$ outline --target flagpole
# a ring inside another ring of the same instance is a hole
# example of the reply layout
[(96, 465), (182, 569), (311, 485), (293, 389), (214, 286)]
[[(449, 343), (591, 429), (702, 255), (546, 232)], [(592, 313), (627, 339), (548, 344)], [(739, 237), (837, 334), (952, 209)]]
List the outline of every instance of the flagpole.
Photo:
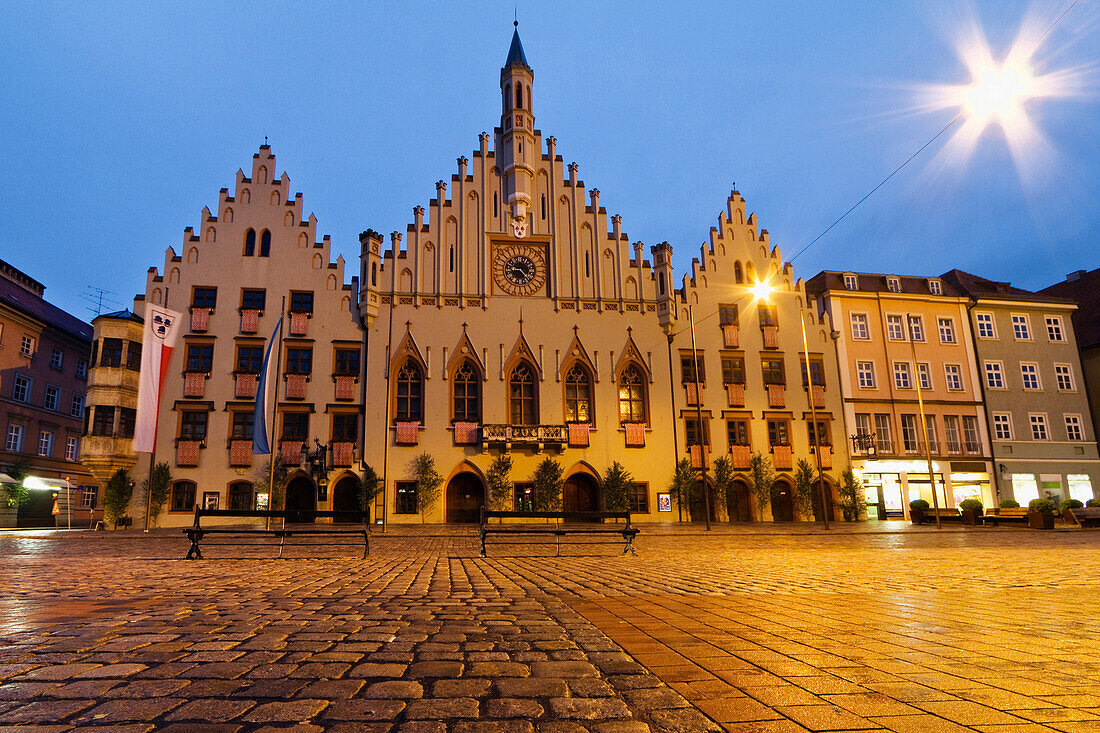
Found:
[[(143, 534), (148, 534), (150, 527), (151, 495), (154, 463), (157, 439), (159, 428), (159, 412), (160, 386), (158, 383), (158, 392), (156, 400), (157, 407), (154, 422), (154, 428), (152, 446), (152, 450), (150, 454), (149, 465), (146, 487), (146, 503)], [(169, 288), (165, 288), (164, 308), (168, 308), (168, 302)]]
[[(275, 436), (278, 396), (278, 380), (280, 376), (283, 335), (283, 320), (285, 313), (286, 296), (282, 296), (279, 325), (279, 334), (275, 375), (275, 385), (273, 391), (273, 398), (271, 410), (271, 417), (269, 431), (269, 449), (271, 450), (269, 462), (269, 511), (274, 501), (274, 492), (273, 488), (276, 457), (275, 448)], [(270, 529), (270, 516), (267, 520), (267, 529)]]

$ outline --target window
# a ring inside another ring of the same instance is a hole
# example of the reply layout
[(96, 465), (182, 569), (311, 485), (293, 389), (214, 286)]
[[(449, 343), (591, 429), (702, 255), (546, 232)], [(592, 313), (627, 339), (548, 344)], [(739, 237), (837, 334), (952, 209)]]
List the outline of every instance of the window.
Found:
[(15, 424), (9, 424), (5, 444), (5, 451), (13, 453), (18, 453), (22, 452), (23, 444), (24, 426)]
[(60, 391), (59, 387), (52, 385), (47, 385), (43, 404), (44, 408), (51, 411), (56, 411), (59, 405)]
[(893, 366), (895, 386), (898, 389), (913, 389), (911, 370), (908, 362), (894, 362)]
[(1058, 389), (1061, 391), (1075, 391), (1075, 385), (1072, 373), (1071, 366), (1067, 364), (1055, 364), (1054, 366)]
[(283, 414), (283, 428), (281, 436), (281, 440), (294, 441), (304, 441), (308, 439), (309, 429), (309, 413), (303, 412), (288, 412)]
[(1061, 316), (1048, 316), (1044, 318), (1049, 340), (1052, 342), (1063, 342), (1066, 340)]
[(32, 380), (28, 377), (21, 375), (16, 375), (14, 379), (12, 398), (16, 401), (25, 403), (29, 402), (31, 390)]
[(1028, 415), (1033, 440), (1049, 440), (1049, 433), (1047, 423), (1047, 419), (1045, 414), (1032, 413)]
[(1066, 414), (1064, 417), (1066, 428), (1067, 440), (1072, 441), (1079, 441), (1083, 440), (1083, 433), (1081, 419), (1080, 415), (1072, 415)]
[(949, 318), (938, 318), (937, 320), (940, 343), (945, 344), (953, 344), (957, 343), (953, 319)]
[(649, 513), (649, 507), (648, 501), (649, 493), (648, 483), (637, 482), (632, 485), (632, 491), (630, 495), (630, 501), (629, 510), (633, 513)]
[(452, 381), (454, 400), (453, 422), (469, 422), (476, 423), (480, 422), (480, 376), (478, 371), (470, 361), (465, 361), (455, 373)]
[(565, 381), (565, 422), (586, 423), (591, 422), (591, 379), (587, 370), (579, 363), (575, 363), (566, 374)]
[(977, 324), (978, 338), (991, 339), (996, 338), (996, 334), (994, 322), (992, 314), (988, 313), (975, 313), (975, 319)]
[(907, 316), (909, 327), (910, 336), (913, 341), (920, 342), (925, 342), (925, 336), (923, 324), (923, 318), (920, 316)]
[(127, 345), (126, 368), (133, 371), (140, 371), (142, 356), (142, 342), (130, 341)]
[(513, 482), (513, 489), (514, 511), (533, 511), (533, 483), (529, 482)]
[(964, 391), (962, 379), (961, 366), (956, 364), (945, 364), (944, 367), (946, 387), (948, 391)]
[[(811, 357), (809, 360), (810, 380), (813, 385), (824, 386), (824, 360), (818, 357)], [(807, 387), (806, 360), (800, 359), (802, 382), (803, 388)]]
[(205, 441), (207, 433), (208, 412), (204, 410), (186, 410), (181, 412), (180, 417), (180, 432), (179, 439), (188, 441)]
[(894, 293), (901, 292), (900, 280), (896, 277), (887, 277), (886, 281), (887, 283), (887, 290)]
[(854, 274), (848, 273), (844, 275), (844, 285), (847, 290), (858, 290), (858, 277)]
[(71, 400), (70, 411), (71, 416), (78, 419), (83, 417), (84, 401), (84, 396), (79, 394), (74, 393)]
[(42, 430), (40, 434), (38, 445), (38, 455), (44, 457), (51, 457), (53, 445), (53, 432)]
[[(855, 436), (863, 438), (872, 436), (871, 421), (871, 416), (867, 413), (856, 413), (855, 418), (856, 431)], [(860, 449), (866, 449), (864, 444)]]
[(395, 513), (400, 514), (415, 514), (418, 512), (417, 489), (417, 483), (414, 481), (395, 481), (396, 499), (396, 504)]
[(750, 446), (750, 440), (749, 419), (729, 419), (726, 421), (728, 444), (730, 446)]
[(1027, 314), (1012, 314), (1011, 319), (1013, 330), (1013, 335), (1016, 340), (1031, 340), (1029, 320)]
[(312, 348), (287, 348), (287, 368), (286, 370), (288, 374), (311, 374), (312, 368)]
[(690, 353), (686, 355), (681, 354), (681, 377), (683, 383), (693, 383), (697, 381), (701, 384), (705, 384), (706, 380), (705, 365), (703, 353), (698, 353), (694, 361), (695, 367), (693, 370), (693, 360)]
[(271, 237), (271, 232), (265, 229), (261, 235), (261, 239), (259, 256), (264, 257), (270, 257)]
[(1002, 364), (999, 362), (985, 362), (985, 366), (987, 386), (992, 389), (1005, 389)]
[(356, 442), (358, 435), (358, 415), (355, 413), (334, 413), (332, 420), (332, 440), (342, 442)]
[(247, 482), (235, 482), (229, 485), (229, 506), (230, 510), (239, 511), (248, 511), (253, 509), (253, 488), (251, 483)]
[(213, 344), (209, 343), (201, 344), (188, 344), (187, 350), (186, 371), (198, 373), (210, 373), (212, 370), (212, 364)]
[(1037, 364), (1033, 363), (1020, 363), (1021, 375), (1024, 389), (1032, 391), (1040, 390), (1041, 386)]
[(76, 373), (77, 378), (83, 379), (87, 379), (87, 374), (88, 362), (82, 358), (77, 361), (75, 375)]
[(259, 346), (238, 346), (236, 372), (243, 374), (258, 374), (262, 368), (263, 347)]
[(760, 327), (774, 327), (778, 325), (777, 318), (777, 310), (775, 305), (758, 304), (759, 321)]
[(918, 436), (918, 427), (917, 416), (912, 414), (904, 414), (900, 416), (903, 442), (903, 447), (906, 452), (917, 452), (920, 448), (920, 444)]
[(24, 334), (21, 339), (20, 354), (23, 356), (29, 357), (33, 355), (35, 340), (33, 337)]
[[(699, 421), (694, 417), (685, 417), (685, 439), (687, 447), (700, 444), (699, 425)], [(709, 423), (709, 418), (704, 418), (702, 422), (702, 445), (710, 446)]]
[(192, 308), (205, 308), (214, 309), (216, 305), (217, 287), (195, 287), (193, 293)]
[(422, 404), (423, 384), (421, 372), (418, 363), (408, 358), (396, 376), (396, 399), (395, 422), (423, 422)]
[(352, 349), (338, 348), (335, 352), (335, 374), (341, 376), (358, 376), (360, 369), (360, 349)]
[(977, 417), (973, 416), (962, 416), (964, 444), (966, 451), (972, 453), (977, 453), (981, 451), (981, 446), (979, 437)]
[(262, 289), (242, 289), (241, 308), (249, 310), (264, 310), (266, 303), (266, 291)]
[(122, 366), (123, 346), (123, 339), (105, 338), (101, 340), (100, 366), (117, 368)]
[(719, 304), (719, 322), (722, 326), (738, 324), (738, 308), (736, 304)]
[(254, 436), (254, 411), (236, 411), (232, 413), (231, 439), (238, 440), (252, 440)]
[(313, 299), (314, 295), (312, 291), (291, 291), (290, 306), (289, 311), (293, 313), (313, 313)]
[(790, 425), (787, 419), (778, 418), (767, 420), (767, 428), (769, 443), (770, 446), (789, 446)]
[(63, 365), (63, 351), (56, 348), (52, 350), (49, 367), (56, 370), (61, 370)]
[(902, 315), (886, 315), (887, 329), (887, 335), (890, 341), (901, 341), (905, 340), (905, 334)]
[(76, 437), (67, 437), (66, 442), (65, 455), (65, 459), (69, 461), (75, 461), (78, 459), (79, 447), (79, 439)]
[(927, 363), (917, 363), (917, 373), (921, 390), (932, 390), (933, 388), (930, 370), (930, 365)]
[(875, 423), (876, 447), (878, 453), (882, 453), (889, 454), (893, 453), (893, 447), (890, 420), (889, 414), (874, 414)]
[(244, 256), (255, 256), (256, 236), (255, 230), (251, 228), (247, 230), (245, 237), (244, 250)]
[(932, 295), (942, 295), (942, 287), (941, 282), (937, 279), (930, 279), (928, 282), (929, 290)]
[(639, 423), (646, 422), (645, 391), (645, 379), (640, 369), (634, 365), (630, 365), (620, 375), (618, 384), (620, 424), (625, 423)]
[(114, 435), (114, 424), (115, 408), (111, 406), (97, 405), (92, 408), (92, 429), (91, 434), (95, 436), (104, 436), (109, 437)]
[(124, 438), (133, 438), (135, 432), (136, 420), (136, 409), (133, 408), (119, 407), (118, 436)]
[[(816, 424), (816, 444), (823, 446), (831, 446), (831, 433), (829, 420), (818, 420)], [(815, 444), (815, 436), (814, 423), (811, 421), (806, 422), (808, 438), (808, 443), (812, 448)]]
[(959, 428), (958, 416), (944, 416), (945, 434), (948, 453), (960, 453), (962, 449), (961, 438)]
[(858, 313), (853, 313), (850, 317), (852, 336), (853, 340), (869, 340), (870, 338), (868, 323), (868, 318), (866, 314)]
[(196, 491), (196, 483), (189, 481), (178, 481), (172, 486), (170, 511), (180, 511), (185, 512), (194, 511)]
[(784, 363), (782, 358), (764, 358), (761, 363), (763, 382), (767, 385), (785, 385), (785, 376)]
[(738, 356), (736, 357), (722, 357), (722, 363), (723, 385), (736, 384), (745, 385), (745, 365), (743, 357)]
[(993, 419), (994, 435), (997, 440), (1013, 440), (1011, 413), (993, 413)]
[(939, 453), (938, 444), (938, 440), (936, 430), (934, 415), (926, 415), (926, 427), (929, 450), (933, 453)]
[(509, 377), (509, 409), (510, 423), (514, 425), (538, 425), (537, 387), (537, 373), (533, 366), (526, 362), (520, 362), (512, 371)]

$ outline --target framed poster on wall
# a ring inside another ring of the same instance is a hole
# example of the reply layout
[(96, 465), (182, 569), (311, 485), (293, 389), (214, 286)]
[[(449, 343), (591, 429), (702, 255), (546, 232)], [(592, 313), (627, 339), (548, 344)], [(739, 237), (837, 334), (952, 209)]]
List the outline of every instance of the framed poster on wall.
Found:
[(220, 493), (216, 492), (203, 492), (203, 509), (212, 510), (217, 510), (219, 506)]
[(666, 492), (659, 492), (657, 495), (657, 506), (658, 512), (672, 512), (670, 494)]

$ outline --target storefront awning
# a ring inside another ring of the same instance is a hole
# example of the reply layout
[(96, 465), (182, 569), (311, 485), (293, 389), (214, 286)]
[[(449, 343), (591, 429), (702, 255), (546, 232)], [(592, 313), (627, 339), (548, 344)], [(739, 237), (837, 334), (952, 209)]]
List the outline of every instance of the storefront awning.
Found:
[(23, 482), (24, 487), (30, 490), (50, 490), (71, 489), (72, 485), (64, 479), (39, 477), (37, 476), (28, 476)]
[(16, 479), (4, 473), (0, 473), (0, 484), (14, 484), (19, 483)]

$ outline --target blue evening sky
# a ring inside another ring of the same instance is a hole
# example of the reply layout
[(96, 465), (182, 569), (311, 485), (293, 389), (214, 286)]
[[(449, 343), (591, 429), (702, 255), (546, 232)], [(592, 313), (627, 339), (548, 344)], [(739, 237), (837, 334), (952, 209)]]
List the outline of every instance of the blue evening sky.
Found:
[[(499, 74), (512, 32), (513, 2), (321, 3), (8, 2), (0, 3), (0, 52), (4, 103), (0, 110), (0, 256), (47, 284), (47, 299), (87, 320), (87, 286), (106, 288), (127, 308), (167, 246), (179, 248), (183, 232), (249, 162), (266, 135), (293, 186), (355, 273), (360, 230), (404, 231), (414, 205), (427, 205), (438, 179), (450, 180), (457, 156), (468, 155), (499, 120)], [(535, 76), (535, 123), (579, 169), (587, 188), (598, 187), (609, 214), (620, 213), (631, 240), (672, 242), (681, 274), (704, 241), (734, 182), (788, 259), (945, 125), (954, 111), (912, 114), (914, 83), (965, 83), (968, 71), (952, 50), (959, 2), (721, 0), (713, 2), (519, 2), (520, 33)], [(1100, 112), (1096, 95), (1084, 99), (1048, 101), (1030, 108), (1057, 154), (1021, 176), (998, 129), (987, 130), (965, 167), (944, 172), (936, 162), (940, 139), (795, 263), (796, 273), (807, 278), (823, 268), (936, 275), (955, 266), (1034, 289), (1056, 282), (1074, 269), (1100, 267)], [(1093, 65), (1100, 55), (1100, 7), (1083, 0), (1056, 27), (1042, 48), (1039, 71)], [(1029, 9), (1051, 20), (1071, 1), (973, 0), (996, 55), (1005, 53)]]

